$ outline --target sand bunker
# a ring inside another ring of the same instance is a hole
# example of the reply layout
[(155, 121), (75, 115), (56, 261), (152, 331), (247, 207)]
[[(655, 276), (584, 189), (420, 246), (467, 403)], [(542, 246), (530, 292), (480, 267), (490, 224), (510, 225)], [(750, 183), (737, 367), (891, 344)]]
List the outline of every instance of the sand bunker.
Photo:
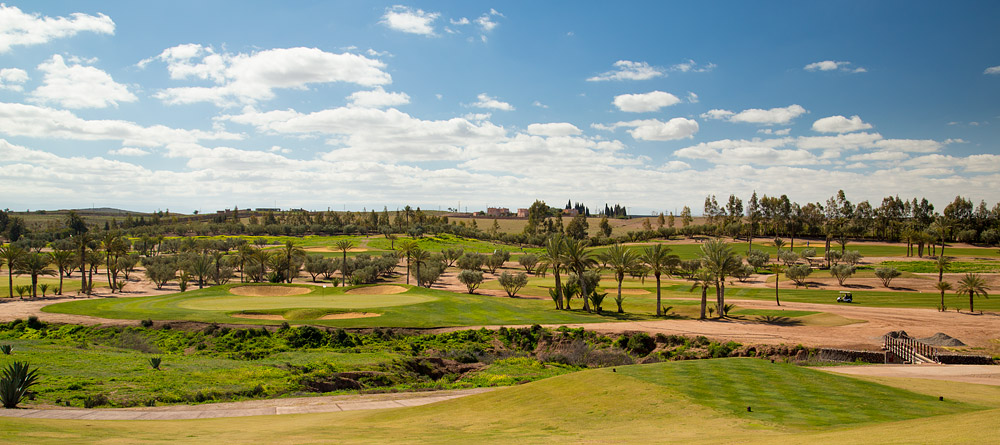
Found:
[[(650, 294), (650, 292), (644, 289), (631, 289), (623, 288), (621, 291), (622, 295), (643, 295)], [(613, 289), (611, 289), (615, 292), (617, 291)]]
[(378, 285), (376, 286), (371, 286), (355, 288), (345, 291), (346, 294), (365, 295), (380, 295), (397, 294), (405, 292), (409, 289), (401, 286), (391, 285)]
[(236, 318), (245, 319), (268, 320), (282, 320), (286, 319), (281, 315), (273, 314), (232, 314), (231, 317)]
[(377, 313), (365, 312), (347, 312), (349, 313), (328, 314), (318, 319), (323, 320), (331, 320), (348, 319), (367, 318), (378, 317), (382, 314)]
[(229, 290), (232, 294), (243, 296), (288, 296), (305, 294), (311, 292), (313, 289), (302, 287), (278, 286), (241, 286), (234, 287)]

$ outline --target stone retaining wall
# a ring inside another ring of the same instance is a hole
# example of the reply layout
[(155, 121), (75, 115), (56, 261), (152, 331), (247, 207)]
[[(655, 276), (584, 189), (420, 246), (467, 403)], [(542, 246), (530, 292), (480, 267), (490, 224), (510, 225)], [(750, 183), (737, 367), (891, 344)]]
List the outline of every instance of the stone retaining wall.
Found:
[(818, 359), (824, 361), (849, 362), (853, 362), (858, 361), (866, 363), (886, 363), (886, 353), (882, 351), (851, 350), (828, 348), (823, 348), (819, 350)]

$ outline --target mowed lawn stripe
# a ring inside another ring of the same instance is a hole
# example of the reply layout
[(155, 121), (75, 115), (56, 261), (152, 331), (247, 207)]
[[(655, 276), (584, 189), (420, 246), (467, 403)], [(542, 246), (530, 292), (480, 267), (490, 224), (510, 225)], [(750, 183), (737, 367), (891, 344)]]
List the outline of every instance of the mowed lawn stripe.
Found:
[(973, 405), (946, 400), (942, 401), (930, 396), (792, 365), (756, 359), (719, 359), (675, 362), (650, 366), (635, 366), (618, 368), (618, 372), (646, 381), (667, 385), (688, 397), (694, 402), (740, 417), (795, 427), (817, 426), (822, 427), (853, 424), (894, 421), (983, 409)]

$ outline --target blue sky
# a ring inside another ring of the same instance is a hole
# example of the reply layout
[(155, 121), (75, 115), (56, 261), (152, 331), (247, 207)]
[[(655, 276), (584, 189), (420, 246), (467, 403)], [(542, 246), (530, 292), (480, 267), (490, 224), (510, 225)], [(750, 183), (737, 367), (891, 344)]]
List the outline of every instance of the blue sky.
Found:
[(536, 198), (558, 206), (570, 199), (595, 207), (621, 202), (637, 213), (678, 210), (686, 204), (699, 214), (705, 195), (787, 194), (797, 202), (823, 201), (841, 188), (855, 202), (867, 199), (877, 206), (884, 196), (927, 197), (941, 209), (957, 194), (994, 204), (1000, 184), (1000, 41), (995, 30), (1000, 8), (995, 2), (839, 2), (816, 4), (801, 2), (635, 2), (623, 4), (588, 2), (296, 2), (286, 7), (267, 2), (82, 3), (81, 2), (9, 2), (0, 7), (0, 171), (0, 206), (18, 210), (105, 206), (141, 210), (208, 211), (225, 207), (392, 208), (408, 204), (425, 208), (527, 207)]

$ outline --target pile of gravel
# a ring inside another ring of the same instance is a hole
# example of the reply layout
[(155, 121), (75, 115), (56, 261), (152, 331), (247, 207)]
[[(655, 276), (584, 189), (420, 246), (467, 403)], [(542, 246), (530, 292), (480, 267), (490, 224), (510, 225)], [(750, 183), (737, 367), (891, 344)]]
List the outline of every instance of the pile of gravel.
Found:
[(966, 346), (965, 343), (946, 334), (939, 332), (930, 337), (918, 339), (921, 342), (933, 346), (948, 346), (952, 347), (959, 346)]

